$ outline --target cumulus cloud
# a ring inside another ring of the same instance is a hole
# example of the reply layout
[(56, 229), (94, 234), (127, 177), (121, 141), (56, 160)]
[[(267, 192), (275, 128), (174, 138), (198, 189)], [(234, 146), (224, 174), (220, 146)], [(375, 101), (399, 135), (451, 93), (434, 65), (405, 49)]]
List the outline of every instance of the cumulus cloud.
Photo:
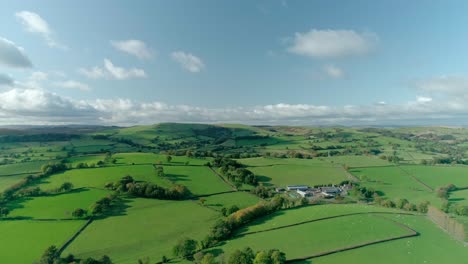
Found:
[(400, 104), (379, 103), (370, 105), (356, 105), (334, 106), (303, 104), (288, 104), (284, 103), (246, 107), (209, 108), (185, 105), (173, 105), (158, 101), (140, 102), (124, 98), (87, 100), (75, 100), (39, 89), (23, 89), (16, 88), (0, 93), (0, 124), (62, 124), (66, 123), (81, 124), (125, 125), (146, 124), (161, 122), (203, 122), (207, 123), (224, 122), (229, 122), (259, 124), (316, 125), (353, 124), (388, 124), (394, 122), (400, 124), (406, 121), (422, 120), (434, 124), (439, 120), (451, 119), (456, 120), (462, 119), (468, 122), (468, 105), (460, 101), (435, 100), (429, 97), (418, 97), (411, 101)]
[(14, 81), (10, 76), (6, 74), (0, 73), (0, 87), (3, 86), (9, 86), (13, 85)]
[(33, 66), (30, 60), (26, 55), (23, 48), (18, 46), (13, 42), (7, 39), (0, 37), (0, 64), (11, 67), (16, 68), (28, 68)]
[(150, 59), (154, 56), (153, 55), (152, 51), (147, 47), (146, 43), (140, 40), (137, 40), (132, 39), (128, 40), (116, 41), (111, 41), (111, 45), (118, 50), (129, 54), (135, 56), (140, 59)]
[(340, 79), (344, 77), (344, 71), (340, 68), (336, 66), (332, 65), (327, 65), (323, 67), (323, 69), (326, 75), (331, 78), (336, 79)]
[(59, 82), (54, 82), (54, 86), (69, 89), (76, 89), (84, 91), (89, 91), (90, 89), (90, 88), (87, 84), (73, 80), (69, 80), (65, 81)]
[(172, 59), (178, 63), (186, 70), (193, 73), (197, 73), (204, 69), (206, 67), (205, 66), (202, 60), (198, 57), (190, 53), (187, 53), (183, 51), (176, 51), (171, 53), (171, 55)]
[(54, 33), (47, 22), (38, 14), (30, 11), (21, 11), (14, 14), (21, 23), (26, 31), (33, 33), (38, 34), (43, 37), (49, 47), (59, 48), (63, 49), (67, 49), (66, 45), (61, 44), (54, 39)]
[(349, 56), (354, 55), (362, 55), (368, 53), (378, 41), (378, 38), (376, 34), (367, 32), (361, 33), (351, 30), (321, 30), (313, 29), (305, 33), (297, 32), (292, 39), (292, 43), (287, 50), (292, 53), (305, 56), (317, 58), (332, 58)]
[(143, 69), (135, 68), (130, 68), (128, 69), (114, 65), (109, 59), (104, 59), (104, 67), (102, 68), (98, 66), (93, 67), (88, 69), (84, 68), (79, 68), (77, 72), (91, 79), (99, 79), (103, 78), (120, 80), (124, 80), (136, 78), (143, 78), (148, 77)]
[(104, 64), (105, 68), (112, 77), (119, 80), (123, 80), (133, 78), (142, 78), (146, 77), (146, 73), (141, 69), (135, 68), (127, 69), (120, 67), (114, 65), (109, 59), (104, 59)]

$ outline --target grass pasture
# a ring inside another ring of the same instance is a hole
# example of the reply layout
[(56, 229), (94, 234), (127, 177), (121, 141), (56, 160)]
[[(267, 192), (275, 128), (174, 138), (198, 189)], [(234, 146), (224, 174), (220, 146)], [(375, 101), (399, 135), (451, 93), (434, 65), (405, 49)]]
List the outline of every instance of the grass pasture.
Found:
[(150, 257), (152, 262), (159, 261), (163, 255), (171, 258), (171, 248), (180, 238), (189, 237), (199, 240), (206, 235), (214, 220), (218, 217), (217, 213), (192, 201), (164, 201), (149, 199), (136, 199), (127, 201), (129, 208), (121, 215), (94, 221), (67, 249), (63, 255), (72, 253), (79, 257), (87, 257), (91, 256), (98, 257), (104, 254), (110, 255), (115, 263), (134, 263), (140, 258)]
[(1, 236), (0, 243), (1, 252), (0, 257), (0, 263), (34, 263), (34, 261), (39, 259), (42, 254), (49, 246), (53, 245), (60, 246), (76, 232), (85, 222), (84, 220), (58, 221), (40, 221), (18, 220), (12, 221), (0, 221), (0, 232)]
[(453, 239), (446, 233), (425, 217), (401, 215), (391, 217), (391, 219), (404, 224), (414, 229), (421, 234), (420, 236), (403, 239), (369, 246), (313, 259), (303, 262), (311, 264), (334, 264), (349, 263), (352, 259), (352, 263), (375, 264), (377, 259), (379, 264), (392, 264), (396, 263), (403, 264), (417, 264), (462, 263), (468, 258), (468, 253), (467, 246)]
[(216, 174), (207, 167), (197, 166), (164, 166), (164, 172), (167, 178), (174, 182), (174, 183), (183, 185), (187, 187), (194, 195), (203, 195), (224, 192), (228, 191), (232, 191), (232, 188), (218, 177)]
[(30, 198), (23, 198), (10, 205), (11, 212), (9, 216), (12, 217), (25, 217), (37, 219), (55, 219), (72, 218), (71, 212), (77, 208), (88, 209), (94, 202), (104, 197), (110, 192), (106, 190), (94, 189), (76, 189), (73, 191), (68, 193)]
[(17, 183), (21, 180), (25, 178), (31, 174), (18, 174), (20, 175), (6, 176), (0, 176), (0, 192), (3, 192), (4, 190)]
[(242, 192), (235, 192), (229, 193), (221, 194), (205, 197), (206, 201), (205, 201), (204, 205), (217, 210), (221, 210), (222, 206), (228, 208), (234, 205), (240, 208), (244, 208), (255, 204), (261, 200), (261, 199), (254, 195), (248, 193)]
[(426, 200), (437, 206), (440, 206), (441, 200), (437, 198), (435, 193), (421, 183), (416, 180), (406, 171), (397, 166), (391, 167), (381, 167), (383, 168), (375, 167), (351, 169), (350, 172), (354, 175), (361, 179), (361, 185), (368, 187), (381, 192), (382, 195), (388, 198), (395, 200), (402, 198), (406, 198), (411, 202), (416, 204), (425, 200)]
[(372, 215), (355, 215), (351, 216), (347, 216), (309, 223), (275, 230), (247, 235), (235, 238), (226, 242), (220, 249), (229, 255), (235, 249), (241, 248), (249, 246), (256, 250), (267, 250), (272, 248), (276, 248), (286, 253), (288, 258), (297, 258), (311, 255), (348, 246), (404, 235), (409, 233), (409, 231), (384, 218)]
[(434, 189), (451, 184), (461, 187), (468, 186), (468, 166), (402, 166), (403, 169), (409, 172), (409, 173)]
[(167, 187), (171, 185), (169, 182), (156, 176), (156, 175), (153, 165), (136, 165), (134, 166), (117, 166), (113, 167), (91, 168), (66, 171), (62, 173), (55, 174), (44, 180), (39, 186), (43, 189), (49, 189), (56, 188), (65, 182), (72, 182), (75, 188), (89, 187), (96, 188), (104, 188), (106, 183), (116, 181), (127, 175), (131, 176), (136, 180), (152, 182), (159, 185)]
[(249, 165), (248, 169), (250, 169), (253, 173), (259, 177), (259, 181), (260, 181), (267, 185), (283, 186), (301, 184), (312, 186), (322, 184), (339, 184), (340, 182), (348, 179), (344, 170), (340, 165), (330, 163), (318, 160), (284, 159), (272, 159), (256, 158), (254, 159), (250, 159), (240, 160), (240, 162)]
[(32, 162), (28, 162), (16, 163), (12, 164), (0, 165), (0, 176), (10, 175), (23, 174), (31, 174), (35, 173), (40, 172), (42, 165), (49, 163), (46, 161), (30, 161)]

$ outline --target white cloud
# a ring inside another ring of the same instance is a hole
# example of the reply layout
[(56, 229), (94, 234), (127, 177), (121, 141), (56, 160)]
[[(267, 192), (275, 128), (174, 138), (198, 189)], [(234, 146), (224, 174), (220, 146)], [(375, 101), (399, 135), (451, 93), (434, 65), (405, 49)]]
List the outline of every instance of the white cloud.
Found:
[(416, 89), (420, 92), (427, 94), (439, 95), (462, 98), (468, 98), (468, 78), (461, 76), (454, 76), (443, 75), (445, 76), (440, 76), (419, 80), (414, 83)]
[(119, 50), (135, 56), (140, 59), (149, 59), (153, 57), (153, 54), (151, 50), (147, 47), (146, 43), (140, 40), (139, 40), (129, 39), (131, 40), (115, 41), (111, 41), (111, 45), (115, 48)]
[(22, 11), (15, 13), (15, 15), (24, 27), (26, 31), (37, 34), (41, 35), (45, 40), (48, 46), (58, 48), (64, 49), (68, 49), (65, 45), (58, 43), (54, 38), (54, 33), (51, 29), (47, 22), (38, 14), (33, 12), (27, 11)]
[(106, 78), (110, 79), (123, 80), (135, 78), (143, 78), (147, 77), (145, 72), (143, 69), (135, 68), (130, 68), (128, 69), (114, 65), (109, 59), (104, 59), (104, 68), (96, 66), (89, 69), (83, 68), (78, 68), (78, 73), (79, 73), (91, 79), (97, 79)]
[(122, 80), (134, 78), (144, 78), (146, 77), (146, 73), (141, 69), (135, 68), (127, 69), (120, 67), (114, 65), (109, 59), (104, 59), (104, 64), (105, 68), (112, 77), (119, 80)]
[(87, 84), (83, 83), (73, 80), (66, 80), (68, 81), (56, 82), (55, 81), (54, 86), (60, 87), (68, 89), (76, 89), (84, 91), (89, 91), (90, 89), (90, 88)]
[(368, 105), (355, 105), (333, 106), (305, 104), (288, 104), (284, 103), (249, 107), (236, 107), (212, 108), (182, 105), (172, 105), (157, 101), (143, 102), (133, 101), (126, 98), (86, 100), (76, 100), (68, 98), (40, 89), (22, 89), (16, 88), (0, 93), (0, 124), (61, 124), (65, 123), (82, 124), (124, 125), (149, 124), (160, 122), (203, 122), (207, 123), (220, 122), (229, 122), (259, 124), (312, 125), (351, 124), (399, 124), (416, 120), (421, 120), (433, 125), (439, 120), (462, 120), (468, 124), (468, 105), (462, 102), (442, 100), (438, 101), (428, 97), (418, 97), (411, 101), (395, 105), (384, 103)]
[(323, 67), (323, 69), (326, 75), (331, 78), (335, 79), (339, 79), (344, 77), (344, 71), (340, 68), (336, 66), (332, 65), (327, 65)]
[(89, 69), (83, 68), (79, 68), (77, 72), (91, 79), (97, 79), (104, 78), (106, 75), (105, 71), (101, 68), (96, 66)]
[(41, 82), (39, 81), (44, 81), (48, 79), (48, 74), (44, 72), (38, 71), (34, 71), (36, 72), (33, 72), (29, 78), (32, 81)]
[(29, 58), (25, 54), (23, 48), (18, 46), (10, 40), (0, 37), (0, 64), (11, 67), (18, 68), (29, 68), (33, 66)]
[(292, 45), (286, 49), (290, 52), (300, 55), (317, 58), (344, 57), (354, 55), (360, 55), (368, 53), (378, 41), (377, 35), (373, 33), (359, 33), (352, 30), (321, 30), (313, 29), (308, 32), (301, 33), (299, 32), (295, 33), (292, 41)]
[(416, 100), (417, 103), (428, 103), (432, 101), (433, 99), (429, 97), (419, 96), (418, 96)]
[(193, 73), (195, 73), (199, 72), (205, 68), (205, 66), (202, 60), (198, 57), (190, 53), (186, 53), (182, 51), (176, 51), (171, 53), (171, 56), (173, 60), (177, 62), (185, 69)]

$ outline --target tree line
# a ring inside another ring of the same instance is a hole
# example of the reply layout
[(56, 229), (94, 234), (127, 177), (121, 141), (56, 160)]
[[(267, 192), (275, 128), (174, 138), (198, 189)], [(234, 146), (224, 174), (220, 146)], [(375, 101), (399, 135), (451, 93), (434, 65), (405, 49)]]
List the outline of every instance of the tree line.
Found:
[(130, 195), (138, 197), (158, 199), (167, 200), (181, 200), (189, 198), (191, 195), (190, 191), (183, 185), (175, 185), (169, 188), (165, 188), (149, 182), (143, 182), (135, 181), (129, 174), (120, 179), (119, 181), (108, 183), (104, 186), (108, 189), (114, 190), (120, 193), (126, 193)]

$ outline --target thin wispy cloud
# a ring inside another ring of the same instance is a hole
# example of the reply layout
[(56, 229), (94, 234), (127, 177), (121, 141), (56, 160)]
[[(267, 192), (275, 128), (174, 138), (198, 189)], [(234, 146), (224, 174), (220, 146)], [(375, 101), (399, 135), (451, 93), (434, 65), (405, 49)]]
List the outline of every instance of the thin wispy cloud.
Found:
[(104, 59), (104, 67), (96, 66), (92, 67), (87, 69), (88, 68), (80, 68), (76, 71), (81, 74), (91, 79), (100, 79), (104, 78), (106, 79), (125, 80), (139, 78), (146, 78), (147, 76), (144, 70), (139, 68), (126, 68), (114, 65), (110, 59)]
[(144, 42), (140, 40), (131, 39), (129, 40), (115, 41), (111, 41), (111, 45), (118, 50), (127, 53), (136, 57), (139, 59), (144, 60), (150, 59), (153, 57), (153, 53), (148, 47), (145, 42)]
[(340, 68), (334, 65), (325, 65), (323, 68), (324, 73), (328, 76), (327, 77), (334, 79), (339, 79), (343, 78), (345, 74), (343, 70)]
[(52, 30), (48, 23), (38, 14), (30, 11), (21, 11), (14, 14), (21, 23), (26, 31), (36, 34), (40, 35), (46, 42), (49, 47), (64, 49), (69, 49), (66, 45), (59, 43), (55, 38), (55, 34)]
[(25, 53), (23, 48), (17, 45), (13, 42), (5, 38), (0, 37), (0, 64), (6, 66), (16, 68), (28, 68), (32, 67), (32, 63), (28, 56)]
[(376, 34), (368, 32), (360, 33), (353, 30), (323, 30), (313, 29), (307, 32), (298, 32), (294, 34), (291, 45), (287, 48), (288, 51), (295, 54), (315, 58), (334, 58), (351, 56), (356, 55), (362, 55), (370, 52), (378, 41), (378, 38)]
[(188, 71), (193, 73), (197, 73), (201, 71), (205, 68), (205, 65), (203, 61), (198, 57), (190, 53), (187, 53), (183, 51), (176, 51), (171, 53), (171, 58), (178, 63), (179, 63), (182, 68)]
[(71, 89), (75, 89), (83, 91), (88, 91), (92, 89), (86, 84), (78, 81), (72, 80), (66, 80), (68, 81), (54, 82), (54, 86), (62, 88)]

